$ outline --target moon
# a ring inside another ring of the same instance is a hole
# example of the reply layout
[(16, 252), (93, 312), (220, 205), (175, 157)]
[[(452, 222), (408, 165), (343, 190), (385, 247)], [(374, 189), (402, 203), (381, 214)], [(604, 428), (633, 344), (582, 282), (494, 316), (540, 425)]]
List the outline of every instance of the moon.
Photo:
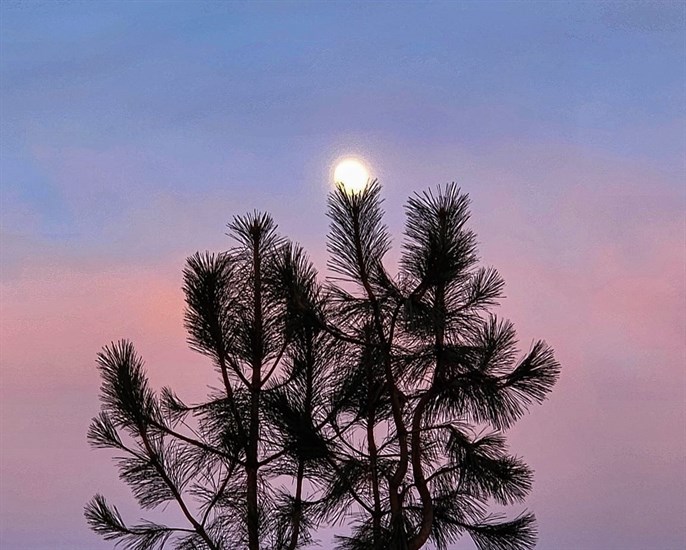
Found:
[(342, 185), (344, 190), (350, 194), (355, 194), (359, 193), (365, 189), (369, 180), (369, 172), (362, 162), (354, 158), (347, 158), (338, 163), (334, 171), (334, 183)]

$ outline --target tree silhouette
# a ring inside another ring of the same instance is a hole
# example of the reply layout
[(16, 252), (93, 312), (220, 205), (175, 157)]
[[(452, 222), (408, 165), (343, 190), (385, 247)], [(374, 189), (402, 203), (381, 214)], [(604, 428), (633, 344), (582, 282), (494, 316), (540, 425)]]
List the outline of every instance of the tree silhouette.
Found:
[(349, 480), (348, 489), (367, 496), (367, 502), (359, 508), (353, 536), (341, 540), (344, 549), (384, 548), (417, 550), (430, 540), (440, 549), (467, 532), (479, 548), (515, 549), (532, 547), (536, 536), (533, 516), (527, 513), (509, 521), (486, 513), (490, 498), (503, 505), (523, 500), (531, 487), (532, 473), (521, 460), (508, 454), (502, 433), (519, 418), (530, 404), (542, 401), (557, 379), (559, 367), (550, 348), (539, 340), (518, 362), (514, 326), (488, 313), (502, 295), (503, 281), (493, 268), (479, 268), (475, 235), (467, 228), (469, 199), (454, 184), (412, 197), (406, 207), (407, 221), (398, 277), (392, 278), (382, 263), (391, 239), (382, 221), (380, 186), (375, 181), (361, 194), (349, 194), (340, 186), (329, 198), (331, 268), (350, 289), (334, 288), (336, 326), (358, 352), (349, 353), (338, 398), (346, 403), (347, 418), (366, 434), (366, 446), (345, 445), (352, 451), (345, 460), (348, 470), (369, 473), (331, 481), (332, 506), (347, 507), (347, 500), (335, 501), (342, 481)]
[[(160, 548), (173, 539), (176, 548), (298, 548), (309, 540), (310, 523), (303, 491), (306, 472), (328, 456), (328, 449), (313, 423), (321, 407), (312, 404), (325, 389), (321, 379), (335, 353), (335, 343), (310, 321), (323, 305), (315, 271), (301, 249), (277, 236), (274, 221), (267, 215), (256, 213), (235, 219), (229, 228), (238, 245), (224, 254), (198, 253), (188, 258), (183, 278), (187, 305), (185, 321), (191, 347), (211, 359), (219, 375), (222, 387), (204, 403), (188, 406), (168, 387), (157, 396), (149, 389), (141, 361), (128, 341), (108, 345), (97, 358), (102, 376), (103, 411), (92, 423), (88, 436), (92, 444), (125, 453), (117, 458), (121, 478), (130, 485), (141, 507), (147, 510), (174, 499), (191, 527), (173, 528), (147, 522), (131, 527), (125, 526), (117, 511), (97, 495), (85, 510), (90, 526), (109, 540), (121, 540), (129, 549)], [(293, 494), (270, 483), (273, 479), (287, 477), (296, 486)], [(128, 435), (125, 443), (118, 432)]]
[(237, 245), (223, 254), (197, 253), (189, 258), (183, 274), (189, 346), (212, 359), (222, 384), (205, 402), (187, 406), (169, 387), (156, 394), (150, 389), (141, 360), (130, 342), (113, 343), (98, 354), (103, 410), (93, 421), (87, 437), (95, 447), (115, 449), (120, 474), (144, 510), (175, 501), (187, 523), (181, 528), (146, 521), (127, 526), (117, 511), (98, 494), (85, 508), (90, 528), (127, 548), (291, 549), (306, 547), (318, 525), (347, 522), (353, 531), (337, 538), (339, 549), (417, 550), (430, 541), (441, 550), (467, 532), (480, 549), (516, 550), (534, 547), (536, 535), (533, 514), (526, 513), (509, 520), (487, 513), (489, 503), (509, 504), (522, 501), (531, 487), (532, 473), (522, 460), (508, 453), (503, 434), (533, 403), (542, 401), (557, 379), (559, 367), (550, 348), (539, 340), (519, 360), (513, 325), (489, 313), (502, 295), (503, 281), (493, 268), (479, 268), (475, 235), (467, 228), (469, 199), (454, 184), (410, 198), (403, 249), (397, 276), (391, 276), (382, 262), (390, 247), (390, 237), (383, 223), (379, 183), (373, 180), (362, 192), (349, 192), (340, 184), (329, 196), (329, 267), (335, 275), (324, 287), (302, 248), (278, 235), (272, 218), (258, 213), (235, 218), (229, 230)]

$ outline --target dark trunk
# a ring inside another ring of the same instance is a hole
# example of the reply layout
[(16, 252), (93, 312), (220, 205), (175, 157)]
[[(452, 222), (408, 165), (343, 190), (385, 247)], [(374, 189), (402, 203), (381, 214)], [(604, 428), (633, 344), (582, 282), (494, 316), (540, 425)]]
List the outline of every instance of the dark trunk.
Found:
[[(402, 500), (400, 488), (407, 471), (409, 458), (407, 436), (407, 432), (402, 415), (402, 409), (397, 387), (395, 383), (391, 362), (391, 342), (387, 342), (384, 332), (381, 317), (381, 311), (376, 297), (369, 281), (369, 275), (364, 260), (361, 243), (359, 221), (356, 212), (353, 217), (353, 226), (356, 249), (357, 261), (360, 271), (360, 278), (372, 307), (375, 328), (379, 342), (382, 346), (385, 375), (390, 394), (393, 418), (398, 438), (400, 454), (398, 465), (393, 475), (389, 481), (389, 496), (391, 511), (391, 528), (394, 533), (394, 537), (404, 541), (404, 526), (402, 516)], [(404, 548), (404, 543), (400, 548)]]
[(368, 450), (370, 458), (370, 470), (374, 509), (372, 518), (373, 520), (373, 548), (376, 550), (380, 549), (381, 529), (381, 509), (378, 474), (378, 453), (374, 435), (375, 419), (375, 404), (378, 392), (374, 391), (375, 386), (372, 365), (367, 364), (367, 376), (368, 398), (367, 405), (368, 409), (367, 426), (367, 436)]
[(412, 429), (412, 466), (414, 482), (419, 493), (422, 504), (422, 519), (419, 532), (410, 540), (408, 546), (409, 550), (417, 550), (425, 544), (431, 532), (433, 521), (433, 505), (430, 491), (424, 475), (421, 459), (421, 427), (424, 410), (431, 397), (431, 393), (427, 391), (420, 400), (413, 416)]
[(292, 526), (291, 537), (288, 549), (292, 550), (296, 549), (300, 533), (300, 529), (302, 518), (302, 489), (304, 474), (304, 461), (300, 460), (298, 467), (296, 482), (296, 491), (294, 499), (293, 521)]
[[(292, 529), (290, 542), (288, 546), (289, 550), (295, 550), (300, 534), (300, 529), (302, 521), (302, 489), (304, 477), (305, 465), (305, 460), (300, 457), (296, 479), (296, 491), (294, 499), (294, 505)], [(307, 349), (306, 354), (306, 391), (304, 409), (306, 415), (312, 415), (312, 407), (314, 376), (314, 370), (313, 339), (312, 330), (306, 326), (305, 331), (306, 345)]]
[(246, 460), (248, 546), (249, 550), (259, 550), (259, 518), (258, 495), (258, 465), (259, 415), (261, 384), (261, 370), (263, 355), (263, 335), (261, 281), (260, 237), (256, 234), (254, 243), (253, 256), (254, 282), (253, 294), (254, 304), (254, 321), (252, 345), (252, 376), (250, 388), (251, 396), (250, 412), (249, 437)]
[(433, 386), (440, 377), (443, 366), (445, 331), (445, 284), (438, 284), (435, 291), (434, 312), (435, 318), (434, 329), (436, 361), (432, 386), (422, 397), (418, 403), (413, 416), (412, 429), (412, 464), (414, 481), (420, 496), (422, 504), (422, 519), (419, 532), (412, 538), (409, 544), (409, 550), (417, 550), (425, 544), (430, 535), (433, 524), (434, 509), (430, 490), (424, 475), (421, 459), (421, 439), (422, 419), (425, 409), (431, 398)]

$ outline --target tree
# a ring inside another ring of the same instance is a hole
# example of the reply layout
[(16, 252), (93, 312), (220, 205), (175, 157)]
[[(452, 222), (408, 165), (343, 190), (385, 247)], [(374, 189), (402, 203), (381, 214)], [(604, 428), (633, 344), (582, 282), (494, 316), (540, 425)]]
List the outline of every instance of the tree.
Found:
[(533, 403), (542, 401), (557, 379), (559, 367), (549, 346), (539, 341), (518, 362), (514, 326), (489, 313), (502, 294), (503, 281), (493, 268), (479, 268), (475, 236), (467, 227), (469, 198), (454, 185), (412, 197), (407, 206), (407, 224), (398, 276), (392, 277), (382, 263), (391, 241), (382, 219), (380, 185), (374, 180), (362, 192), (350, 193), (340, 184), (329, 198), (331, 270), (337, 275), (322, 287), (316, 272), (300, 247), (278, 236), (271, 217), (259, 213), (236, 218), (229, 228), (238, 245), (225, 253), (191, 255), (185, 268), (186, 322), (191, 347), (212, 359), (223, 387), (203, 403), (188, 406), (168, 387), (157, 395), (149, 388), (141, 360), (127, 341), (109, 345), (97, 358), (102, 377), (103, 411), (95, 418), (88, 435), (93, 446), (117, 449), (120, 474), (145, 510), (175, 500), (188, 524), (177, 528), (147, 522), (127, 527), (117, 511), (98, 494), (86, 507), (86, 518), (95, 531), (130, 548), (249, 548), (295, 549), (307, 545), (314, 530), (325, 522), (352, 522), (353, 532), (337, 538), (341, 549), (419, 549), (430, 540), (440, 549), (467, 532), (480, 548), (515, 550), (533, 547), (536, 535), (533, 515), (526, 513), (510, 520), (487, 515), (490, 499), (505, 505), (523, 500), (531, 487), (532, 473), (521, 459), (508, 454), (503, 434)]
[[(121, 478), (130, 486), (141, 507), (147, 510), (175, 500), (189, 524), (184, 527), (170, 527), (147, 522), (129, 527), (115, 510), (99, 494), (85, 507), (89, 525), (108, 540), (116, 540), (133, 549), (163, 548), (168, 542), (181, 549), (278, 548), (297, 549), (309, 540), (309, 523), (303, 489), (305, 472), (329, 453), (313, 424), (320, 408), (313, 403), (325, 389), (321, 379), (335, 353), (335, 344), (310, 321), (323, 305), (314, 269), (300, 248), (277, 236), (275, 222), (267, 215), (256, 213), (235, 219), (229, 228), (238, 245), (224, 254), (198, 253), (188, 258), (183, 278), (187, 306), (185, 318), (190, 347), (211, 359), (219, 375), (222, 387), (203, 403), (188, 406), (168, 387), (156, 396), (149, 387), (142, 361), (129, 342), (112, 343), (97, 358), (102, 377), (103, 411), (94, 420), (87, 436), (94, 446), (115, 449)], [(288, 477), (295, 487), (294, 494), (269, 484), (276, 477)]]
[(362, 474), (329, 480), (330, 507), (348, 507), (341, 484), (348, 480), (345, 488), (368, 498), (359, 506), (354, 536), (342, 539), (342, 547), (349, 550), (367, 548), (416, 550), (430, 540), (440, 549), (467, 532), (478, 547), (508, 550), (532, 547), (536, 537), (533, 514), (525, 513), (510, 521), (486, 514), (489, 499), (505, 505), (523, 500), (531, 487), (532, 473), (520, 458), (508, 454), (503, 433), (535, 402), (541, 402), (557, 380), (559, 369), (551, 348), (539, 340), (518, 362), (514, 326), (489, 312), (501, 296), (504, 284), (496, 269), (479, 267), (475, 234), (467, 228), (469, 199), (454, 184), (411, 197), (406, 207), (407, 221), (398, 277), (391, 278), (382, 261), (390, 246), (390, 237), (383, 223), (379, 185), (374, 181), (363, 193), (349, 194), (340, 186), (329, 198), (331, 268), (350, 289), (332, 288), (337, 328), (357, 352), (349, 354), (338, 396), (347, 424), (366, 434), (366, 446), (344, 445), (351, 451), (345, 461), (347, 470)]

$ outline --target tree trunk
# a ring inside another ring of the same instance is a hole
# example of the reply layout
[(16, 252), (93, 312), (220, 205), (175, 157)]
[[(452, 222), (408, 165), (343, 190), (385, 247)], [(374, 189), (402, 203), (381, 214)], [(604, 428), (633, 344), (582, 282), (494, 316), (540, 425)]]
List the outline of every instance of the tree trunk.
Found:
[(375, 417), (375, 410), (374, 410), (377, 393), (374, 389), (374, 382), (373, 373), (371, 365), (367, 365), (368, 409), (367, 428), (367, 436), (368, 450), (370, 458), (370, 469), (373, 499), (374, 504), (373, 521), (373, 546), (374, 550), (380, 550), (381, 526), (381, 508), (377, 465), (378, 453), (374, 435)]
[(249, 438), (246, 460), (247, 500), (248, 526), (248, 550), (259, 550), (259, 517), (258, 494), (258, 467), (259, 414), (261, 387), (261, 371), (263, 355), (262, 285), (261, 277), (260, 236), (256, 234), (253, 246), (253, 261), (254, 277), (253, 298), (254, 302), (253, 317), (254, 321), (252, 343), (252, 375), (250, 388), (251, 396)]

